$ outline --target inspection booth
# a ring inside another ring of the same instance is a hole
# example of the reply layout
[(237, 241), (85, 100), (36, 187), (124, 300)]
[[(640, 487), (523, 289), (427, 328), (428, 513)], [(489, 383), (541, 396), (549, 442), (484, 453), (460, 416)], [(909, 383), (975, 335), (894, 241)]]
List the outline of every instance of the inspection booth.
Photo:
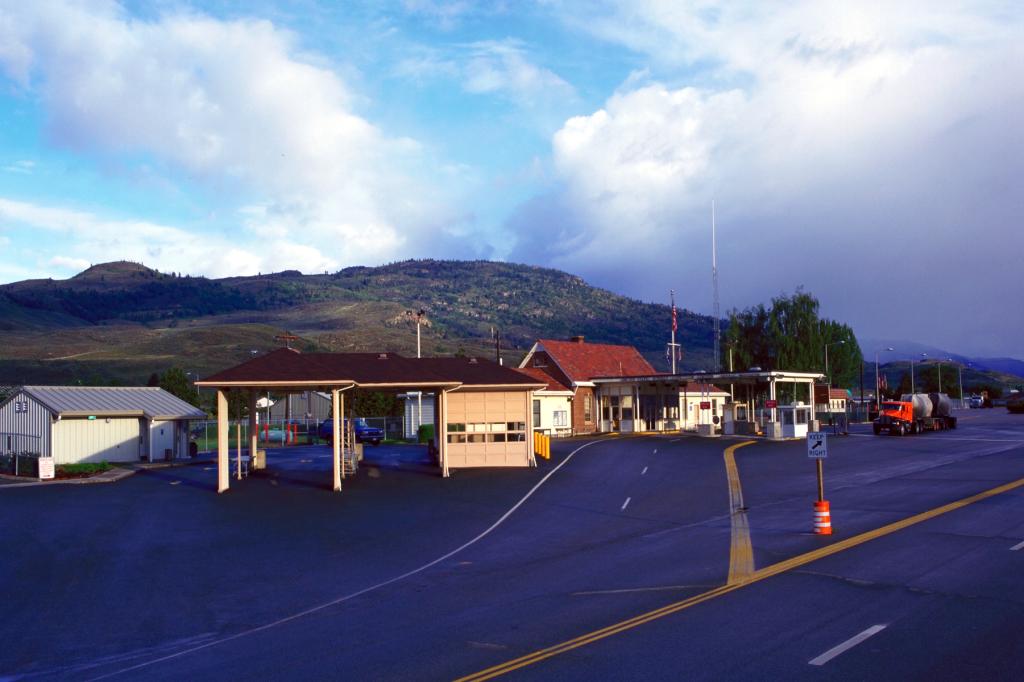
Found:
[[(284, 394), (319, 390), (331, 396), (333, 433), (343, 433), (342, 420), (346, 417), (345, 394), (355, 388), (397, 394), (415, 392), (432, 395), (433, 447), (441, 474), (446, 477), (451, 469), (477, 467), (519, 467), (536, 465), (533, 449), (531, 400), (533, 391), (545, 386), (528, 376), (481, 358), (408, 358), (392, 353), (304, 353), (284, 347), (196, 382), (197, 387), (216, 390), (218, 427), (218, 492), (226, 491), (229, 485), (227, 395), (233, 391), (242, 392), (249, 400), (249, 452), (256, 452), (256, 397), (268, 391)], [(342, 465), (344, 438), (333, 439), (333, 489), (340, 492), (344, 470)]]

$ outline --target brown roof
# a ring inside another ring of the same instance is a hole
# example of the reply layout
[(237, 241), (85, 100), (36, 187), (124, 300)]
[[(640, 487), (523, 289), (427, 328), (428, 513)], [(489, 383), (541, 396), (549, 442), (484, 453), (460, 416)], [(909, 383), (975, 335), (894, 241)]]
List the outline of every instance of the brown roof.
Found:
[(563, 384), (542, 369), (533, 367), (527, 367), (525, 368), (516, 368), (517, 371), (541, 382), (547, 382), (546, 390), (551, 391), (567, 391), (572, 392), (571, 388)]
[(507, 385), (529, 387), (540, 383), (511, 369), (482, 358), (409, 358), (393, 353), (302, 353), (293, 349), (280, 349), (215, 374), (196, 383), (201, 386), (262, 383), (271, 384), (343, 384), (404, 386), (458, 384), (470, 386)]
[(541, 339), (537, 342), (566, 374), (572, 382), (589, 381), (596, 377), (609, 377), (656, 374), (654, 369), (633, 346)]

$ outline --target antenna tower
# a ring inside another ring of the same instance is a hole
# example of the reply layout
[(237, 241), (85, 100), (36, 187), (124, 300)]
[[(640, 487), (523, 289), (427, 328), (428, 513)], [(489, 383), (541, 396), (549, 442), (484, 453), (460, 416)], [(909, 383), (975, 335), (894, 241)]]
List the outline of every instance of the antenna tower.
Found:
[(720, 319), (720, 310), (718, 280), (717, 261), (716, 231), (715, 220), (715, 203), (713, 198), (712, 203), (712, 276), (713, 280), (714, 352), (714, 371), (717, 372), (721, 370), (720, 355), (721, 340)]

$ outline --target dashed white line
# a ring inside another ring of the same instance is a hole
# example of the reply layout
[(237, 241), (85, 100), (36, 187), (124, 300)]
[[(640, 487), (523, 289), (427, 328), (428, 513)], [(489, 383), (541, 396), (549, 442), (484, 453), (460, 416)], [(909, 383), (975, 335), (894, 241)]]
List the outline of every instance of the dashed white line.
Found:
[(656, 447), (653, 451), (653, 454), (657, 454), (658, 451)]
[(875, 625), (823, 653), (817, 657), (809, 661), (809, 665), (820, 666), (825, 664), (829, 661), (885, 629), (887, 625), (886, 624)]
[(631, 497), (627, 497), (621, 508), (622, 511), (625, 511), (631, 500)]
[(647, 472), (649, 467), (645, 466), (642, 471), (641, 474), (641, 475), (645, 475)]
[[(178, 658), (185, 655), (233, 641), (267, 630), (274, 628), (343, 603), (407, 579), (425, 571), (449, 559), (483, 539), (499, 527), (557, 472), (572, 459), (575, 454), (583, 449), (606, 441), (595, 440), (583, 444), (571, 452), (489, 527), (467, 542), (443, 555), (418, 567), (370, 586), (264, 624), (257, 626), (196, 646), (94, 677), (92, 681), (106, 679)], [(271, 485), (277, 485), (277, 481), (271, 479)]]
[(1018, 551), (1022, 549), (1024, 549), (1024, 542), (1022, 542), (1010, 548), (1011, 551)]

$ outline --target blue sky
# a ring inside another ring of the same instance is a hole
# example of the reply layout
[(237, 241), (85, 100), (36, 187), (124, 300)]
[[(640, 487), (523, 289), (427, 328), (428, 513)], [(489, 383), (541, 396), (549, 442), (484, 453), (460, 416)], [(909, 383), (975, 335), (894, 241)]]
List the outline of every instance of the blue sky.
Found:
[[(1024, 23), (1018, 2), (718, 3), (674, 0), (491, 2), (420, 0), (401, 2), (152, 2), (0, 0), (0, 283), (34, 277), (67, 278), (90, 264), (126, 257), (165, 271), (221, 276), (291, 269), (313, 272), (415, 257), (506, 259), (568, 270), (595, 284), (646, 300), (662, 300), (673, 287), (685, 307), (710, 313), (710, 203), (717, 200), (722, 308), (745, 307), (802, 285), (821, 299), (825, 314), (850, 323), (861, 337), (912, 339), (965, 353), (1024, 356), (1024, 315), (1004, 294), (1020, 278), (1024, 97)], [(902, 291), (896, 302), (879, 291)]]

